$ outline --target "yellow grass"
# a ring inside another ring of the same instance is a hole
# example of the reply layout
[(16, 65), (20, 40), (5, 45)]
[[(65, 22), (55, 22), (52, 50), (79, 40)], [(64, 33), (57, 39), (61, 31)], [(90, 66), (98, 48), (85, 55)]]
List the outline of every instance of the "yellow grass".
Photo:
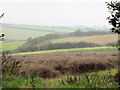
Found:
[(112, 43), (117, 41), (118, 39), (118, 35), (100, 35), (98, 36), (93, 36), (79, 37), (74, 37), (66, 38), (62, 40), (58, 41), (58, 43), (71, 42), (81, 42), (79, 41), (89, 42), (97, 44), (103, 45), (107, 43)]

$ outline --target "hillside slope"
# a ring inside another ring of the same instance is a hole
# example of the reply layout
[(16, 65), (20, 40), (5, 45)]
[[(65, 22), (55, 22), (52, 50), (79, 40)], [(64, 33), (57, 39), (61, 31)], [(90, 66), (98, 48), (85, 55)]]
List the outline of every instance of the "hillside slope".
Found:
[(2, 34), (3, 32), (6, 36), (6, 41), (12, 41), (21, 40), (25, 40), (31, 37), (34, 38), (41, 36), (43, 36), (47, 34), (56, 33), (66, 33), (73, 32), (76, 30), (74, 29), (63, 28), (57, 27), (53, 27), (43, 26), (39, 26), (25, 25), (20, 25), (8, 24), (4, 24), (1, 26), (0, 27), (2, 30)]
[(89, 36), (104, 35), (108, 35), (109, 33), (109, 35), (112, 33), (108, 32), (103, 32), (93, 31), (83, 32), (79, 30), (71, 33), (63, 34), (49, 34), (42, 37), (38, 37), (33, 39), (29, 39), (23, 46), (19, 47), (20, 48), (16, 51), (19, 52), (17, 51), (21, 52), (34, 51), (44, 50), (61, 49), (75, 48), (88, 47), (94, 47), (101, 46), (93, 43), (86, 43), (85, 41), (83, 42), (82, 42), (78, 43), (80, 42), (73, 44), (75, 43), (71, 43), (57, 44), (52, 44), (51, 41), (55, 39), (59, 39), (71, 37), (78, 37)]

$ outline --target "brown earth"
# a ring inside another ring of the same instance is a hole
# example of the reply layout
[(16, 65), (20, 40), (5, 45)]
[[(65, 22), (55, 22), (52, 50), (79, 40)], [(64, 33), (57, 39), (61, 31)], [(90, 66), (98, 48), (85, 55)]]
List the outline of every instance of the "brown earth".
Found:
[(39, 76), (45, 78), (50, 78), (59, 77), (63, 75), (64, 74), (73, 74), (71, 75), (77, 74), (81, 74), (87, 72), (91, 72), (100, 70), (104, 70), (114, 68), (118, 68), (118, 51), (99, 51), (95, 52), (81, 52), (63, 53), (56, 53), (42, 54), (38, 54), (24, 55), (8, 56), (4, 61), (2, 69), (3, 73), (6, 72), (7, 72), (10, 70), (11, 73), (18, 75), (20, 75), (26, 78), (30, 78), (34, 76)]
[(93, 36), (81, 37), (74, 37), (66, 38), (63, 40), (58, 41), (58, 43), (72, 42), (82, 42), (80, 41), (86, 42), (98, 44), (103, 45), (109, 43), (114, 43), (118, 41), (118, 35), (101, 35), (97, 36)]

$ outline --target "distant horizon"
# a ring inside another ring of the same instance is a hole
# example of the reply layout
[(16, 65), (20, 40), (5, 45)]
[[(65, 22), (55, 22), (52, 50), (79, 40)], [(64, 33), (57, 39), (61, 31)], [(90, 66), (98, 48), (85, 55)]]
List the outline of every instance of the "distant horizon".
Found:
[(61, 25), (53, 25), (55, 26), (51, 25), (45, 25), (33, 24), (23, 24), (11, 23), (1, 23), (2, 26), (2, 24), (15, 25), (22, 25), (35, 26), (40, 26), (53, 27), (65, 27), (74, 26), (78, 27), (76, 26), (87, 27), (101, 27), (110, 28), (110, 26), (102, 25), (104, 26), (93, 26), (81, 25), (65, 25), (67, 26), (63, 25), (65, 26)]
[(6, 0), (2, 0), (2, 2), (0, 6), (2, 7), (0, 10), (0, 14), (3, 13), (5, 13), (4, 17), (1, 19), (3, 23), (13, 23), (25, 25), (33, 25), (50, 26), (73, 26), (80, 25), (90, 27), (97, 26), (104, 26), (109, 27), (109, 24), (107, 20), (106, 19), (109, 15), (106, 3), (105, 2), (110, 0), (90, 0), (92, 1), (86, 0), (36, 0), (38, 1), (32, 0), (28, 1), (22, 0), (12, 0), (8, 1)]

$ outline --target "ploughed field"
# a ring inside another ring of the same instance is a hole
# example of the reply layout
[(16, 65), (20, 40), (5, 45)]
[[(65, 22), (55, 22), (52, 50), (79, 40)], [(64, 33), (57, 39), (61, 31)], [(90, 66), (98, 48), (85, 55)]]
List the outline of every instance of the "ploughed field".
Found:
[(70, 75), (83, 74), (83, 73), (96, 71), (109, 69), (114, 68), (118, 68), (118, 51), (94, 51), (90, 52), (86, 51), (87, 52), (80, 52), (62, 53), (54, 53), (40, 54), (36, 54), (20, 55), (16, 55), (8, 56), (4, 59), (2, 67), (3, 73), (6, 72), (10, 72), (16, 75), (20, 75), (23, 77), (27, 78), (31, 78), (35, 76), (39, 76), (43, 78), (51, 78), (60, 77), (63, 75), (69, 74)]

